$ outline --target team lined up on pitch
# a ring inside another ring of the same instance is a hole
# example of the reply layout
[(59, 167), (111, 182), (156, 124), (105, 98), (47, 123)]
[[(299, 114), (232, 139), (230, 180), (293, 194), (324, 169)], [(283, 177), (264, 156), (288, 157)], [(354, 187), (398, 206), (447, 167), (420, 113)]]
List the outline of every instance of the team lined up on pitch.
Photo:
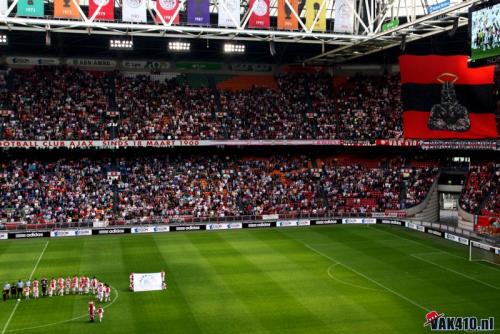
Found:
[(39, 281), (35, 278), (32, 283), (29, 279), (25, 282), (19, 280), (15, 285), (16, 289), (12, 289), (9, 283), (5, 283), (3, 291), (3, 299), (13, 298), (17, 297), (19, 299), (23, 297), (27, 300), (31, 298), (38, 299), (40, 295), (44, 297), (62, 296), (71, 294), (76, 295), (87, 295), (91, 294), (96, 295), (99, 302), (109, 302), (111, 289), (109, 285), (98, 280), (95, 276), (91, 279), (86, 276), (74, 276), (72, 279), (69, 275), (66, 279), (60, 277), (57, 279), (53, 277), (49, 280), (44, 277)]

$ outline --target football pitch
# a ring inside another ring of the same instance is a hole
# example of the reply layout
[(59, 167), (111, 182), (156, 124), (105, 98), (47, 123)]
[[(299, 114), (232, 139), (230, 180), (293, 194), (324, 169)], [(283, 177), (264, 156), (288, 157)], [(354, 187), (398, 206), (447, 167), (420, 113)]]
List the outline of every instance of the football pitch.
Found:
[[(97, 277), (112, 286), (111, 302), (106, 304), (103, 323), (90, 323), (86, 314), (88, 296), (69, 296), (0, 302), (0, 333), (280, 333), (420, 333), (431, 332), (424, 324), (426, 313), (433, 310), (451, 316), (495, 317), (500, 327), (500, 267), (481, 262), (468, 262), (468, 247), (394, 226), (336, 226), (207, 232), (194, 232), (29, 240), (8, 240), (0, 242), (0, 283), (21, 279), (84, 274)], [(127, 290), (130, 272), (160, 272), (164, 268), (169, 290), (134, 293)]]

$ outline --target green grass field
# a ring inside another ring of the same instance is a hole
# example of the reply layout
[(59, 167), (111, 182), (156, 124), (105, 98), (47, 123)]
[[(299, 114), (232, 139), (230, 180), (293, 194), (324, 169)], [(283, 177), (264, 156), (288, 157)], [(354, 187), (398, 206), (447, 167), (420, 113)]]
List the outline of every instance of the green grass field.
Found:
[[(392, 226), (354, 226), (350, 225), (301, 228), (212, 232), (193, 232), (140, 235), (85, 237), (69, 239), (14, 240), (0, 242), (0, 282), (26, 279), (36, 267), (33, 277), (81, 274), (95, 275), (113, 286), (112, 303), (107, 305), (103, 323), (89, 323), (86, 314), (87, 296), (64, 296), (17, 302), (13, 300), (0, 303), (0, 333), (300, 333), (423, 333), (431, 331), (423, 326), (428, 309), (447, 315), (488, 317), (493, 315), (500, 323), (500, 267), (480, 262), (467, 262), (468, 248), (434, 237)], [(134, 293), (128, 291), (128, 276), (130, 272), (155, 272), (165, 268), (169, 287), (167, 291)]]

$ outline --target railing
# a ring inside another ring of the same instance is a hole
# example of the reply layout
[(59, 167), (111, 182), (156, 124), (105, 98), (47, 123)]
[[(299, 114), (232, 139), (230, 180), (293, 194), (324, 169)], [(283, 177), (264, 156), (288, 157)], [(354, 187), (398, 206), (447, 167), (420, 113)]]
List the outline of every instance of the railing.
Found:
[(91, 228), (125, 226), (140, 226), (172, 224), (198, 224), (221, 223), (246, 222), (269, 221), (299, 219), (322, 219), (345, 218), (363, 218), (372, 217), (372, 213), (348, 213), (342, 214), (333, 211), (329, 211), (320, 214), (308, 213), (292, 213), (272, 215), (251, 215), (224, 217), (167, 217), (151, 219), (139, 219), (129, 220), (111, 219), (98, 221), (94, 220), (82, 220), (77, 222), (67, 223), (45, 223), (41, 224), (21, 222), (4, 223), (0, 223), (0, 230), (5, 231), (28, 231), (47, 230), (71, 228)]

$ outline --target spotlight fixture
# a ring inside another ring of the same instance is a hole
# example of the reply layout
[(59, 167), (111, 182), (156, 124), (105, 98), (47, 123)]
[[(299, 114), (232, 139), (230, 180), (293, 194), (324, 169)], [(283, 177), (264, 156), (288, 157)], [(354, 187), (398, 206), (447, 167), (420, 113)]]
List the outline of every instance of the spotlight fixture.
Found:
[(133, 48), (133, 41), (130, 39), (111, 39), (110, 42), (110, 49), (117, 50), (132, 50)]
[(190, 46), (191, 46), (190, 42), (172, 41), (171, 40), (168, 44), (168, 47), (169, 51), (178, 52), (189, 52), (190, 50)]
[(0, 46), (5, 45), (9, 44), (8, 43), (7, 35), (1, 34), (0, 35)]
[(245, 45), (241, 44), (224, 43), (224, 53), (237, 53), (241, 54), (245, 53)]

